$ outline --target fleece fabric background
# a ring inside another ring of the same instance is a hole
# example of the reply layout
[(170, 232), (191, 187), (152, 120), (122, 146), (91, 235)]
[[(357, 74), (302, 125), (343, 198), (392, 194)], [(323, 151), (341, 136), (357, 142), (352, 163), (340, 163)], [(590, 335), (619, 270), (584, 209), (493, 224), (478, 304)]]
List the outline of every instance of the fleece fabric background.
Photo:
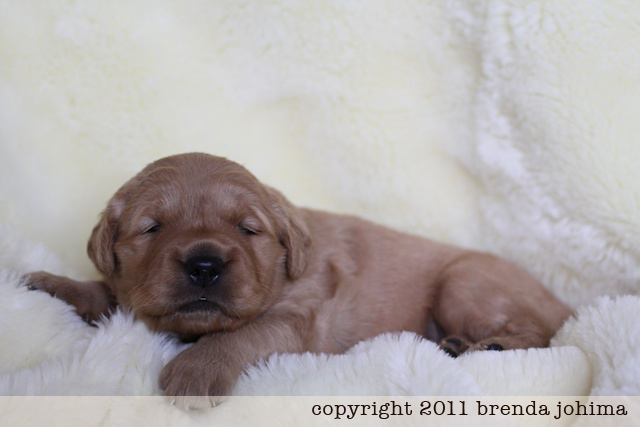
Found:
[[(82, 279), (97, 275), (85, 252), (87, 238), (107, 200), (121, 184), (148, 163), (162, 156), (188, 151), (204, 151), (228, 157), (244, 165), (297, 204), (360, 215), (389, 226), (468, 247), (497, 252), (531, 271), (578, 313), (557, 336), (551, 349), (470, 355), (450, 361), (431, 344), (406, 335), (387, 335), (362, 344), (343, 356), (280, 355), (249, 371), (238, 385), (235, 394), (640, 394), (640, 297), (640, 119), (640, 2), (617, 0), (583, 2), (530, 0), (426, 1), (178, 1), (162, 0), (29, 2), (0, 0), (0, 394), (157, 395), (157, 376), (162, 366), (182, 348), (176, 341), (149, 332), (123, 312), (97, 329), (85, 326), (63, 303), (20, 287), (20, 275), (40, 268)], [(495, 369), (512, 374), (509, 382), (496, 381)]]

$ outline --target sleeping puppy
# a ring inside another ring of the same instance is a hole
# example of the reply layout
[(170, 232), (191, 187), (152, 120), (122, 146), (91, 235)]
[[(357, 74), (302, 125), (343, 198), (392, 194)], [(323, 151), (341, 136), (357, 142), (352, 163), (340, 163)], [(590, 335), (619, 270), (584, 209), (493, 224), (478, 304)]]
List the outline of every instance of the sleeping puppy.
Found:
[(549, 340), (572, 312), (529, 274), (501, 258), (446, 245), (392, 230), (360, 219), (295, 207), (278, 192), (262, 184), (243, 167), (226, 159), (205, 154), (193, 153), (164, 158), (154, 162), (121, 187), (107, 205), (88, 242), (88, 253), (105, 281), (80, 282), (42, 272), (30, 274), (29, 284), (67, 301), (88, 322), (107, 314), (117, 304), (129, 309), (152, 330), (172, 332), (195, 343), (165, 366), (159, 382), (166, 396), (177, 396), (182, 407), (203, 407), (215, 404), (221, 396), (229, 395), (239, 375), (248, 366), (275, 353), (341, 353), (358, 342), (389, 331), (412, 331), (436, 342), (450, 355), (479, 350), (497, 350), (548, 346)]

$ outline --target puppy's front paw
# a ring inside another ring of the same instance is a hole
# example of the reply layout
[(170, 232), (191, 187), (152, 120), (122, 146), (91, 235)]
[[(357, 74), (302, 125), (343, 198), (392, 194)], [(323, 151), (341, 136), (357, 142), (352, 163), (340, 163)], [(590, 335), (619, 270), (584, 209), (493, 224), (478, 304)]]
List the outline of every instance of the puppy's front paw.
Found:
[(77, 313), (88, 323), (95, 326), (95, 322), (103, 316), (108, 316), (111, 309), (116, 305), (114, 296), (110, 294), (105, 286), (99, 282), (80, 282), (61, 276), (54, 275), (43, 271), (27, 274), (24, 279), (26, 286), (31, 290), (38, 290), (46, 292), (55, 297), (64, 301), (75, 308)]
[(31, 290), (41, 290), (46, 292), (55, 297), (65, 286), (63, 278), (43, 271), (28, 273), (23, 278), (25, 285)]
[(173, 404), (183, 409), (204, 409), (212, 407), (225, 401), (230, 394), (237, 378), (232, 368), (223, 366), (214, 360), (206, 360), (193, 354), (194, 348), (186, 350), (166, 365), (162, 371), (160, 377), (159, 384), (165, 396), (169, 397)]

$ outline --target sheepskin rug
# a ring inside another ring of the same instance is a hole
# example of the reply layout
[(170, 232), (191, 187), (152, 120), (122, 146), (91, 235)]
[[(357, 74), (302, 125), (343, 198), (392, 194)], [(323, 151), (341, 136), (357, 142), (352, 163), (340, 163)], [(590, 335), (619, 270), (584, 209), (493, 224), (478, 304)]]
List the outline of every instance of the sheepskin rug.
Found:
[[(287, 396), (640, 396), (640, 119), (640, 3), (622, 0), (567, 1), (453, 0), (202, 1), (153, 0), (24, 2), (0, 0), (0, 396), (0, 425), (265, 425), (325, 425), (332, 417), (312, 417), (309, 398)], [(527, 268), (576, 311), (547, 349), (477, 353), (451, 360), (431, 343), (407, 333), (386, 334), (359, 344), (343, 355), (275, 355), (246, 371), (234, 390), (234, 396), (273, 396), (244, 401), (239, 397), (209, 411), (183, 412), (161, 397), (157, 384), (160, 369), (185, 346), (167, 335), (152, 333), (125, 311), (93, 328), (84, 323), (61, 301), (23, 287), (22, 274), (41, 269), (79, 279), (97, 277), (84, 251), (89, 233), (110, 195), (140, 168), (160, 157), (185, 151), (203, 151), (232, 158), (300, 205), (359, 215), (396, 228), (459, 245), (497, 253)], [(564, 418), (564, 424), (594, 424), (591, 417)], [(631, 415), (617, 418), (614, 425), (633, 425)]]

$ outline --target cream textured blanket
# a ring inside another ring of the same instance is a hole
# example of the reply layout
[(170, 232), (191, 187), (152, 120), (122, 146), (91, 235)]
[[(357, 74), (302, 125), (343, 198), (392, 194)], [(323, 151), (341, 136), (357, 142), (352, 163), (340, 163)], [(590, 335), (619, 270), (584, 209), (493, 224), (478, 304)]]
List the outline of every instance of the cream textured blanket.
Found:
[[(571, 1), (463, 0), (207, 1), (188, 2), (165, 0), (23, 2), (0, 0), (0, 395), (157, 395), (158, 370), (182, 348), (176, 341), (151, 333), (123, 312), (96, 328), (87, 327), (64, 303), (20, 286), (20, 274), (41, 269), (85, 279), (96, 274), (85, 253), (86, 239), (107, 199), (125, 180), (154, 158), (185, 151), (205, 151), (237, 160), (298, 204), (356, 214), (403, 230), (506, 256), (535, 274), (578, 313), (561, 329), (549, 349), (471, 354), (454, 360), (410, 334), (386, 335), (360, 344), (344, 355), (276, 355), (242, 377), (235, 395), (640, 395), (640, 375), (640, 2), (620, 0)], [(120, 414), (125, 421), (173, 425), (188, 416), (162, 401)], [(233, 420), (233, 404), (199, 414), (200, 421)], [(14, 407), (0, 400), (0, 420), (21, 420)], [(95, 419), (117, 424), (114, 413), (106, 410)], [(279, 420), (294, 423), (296, 405)]]

